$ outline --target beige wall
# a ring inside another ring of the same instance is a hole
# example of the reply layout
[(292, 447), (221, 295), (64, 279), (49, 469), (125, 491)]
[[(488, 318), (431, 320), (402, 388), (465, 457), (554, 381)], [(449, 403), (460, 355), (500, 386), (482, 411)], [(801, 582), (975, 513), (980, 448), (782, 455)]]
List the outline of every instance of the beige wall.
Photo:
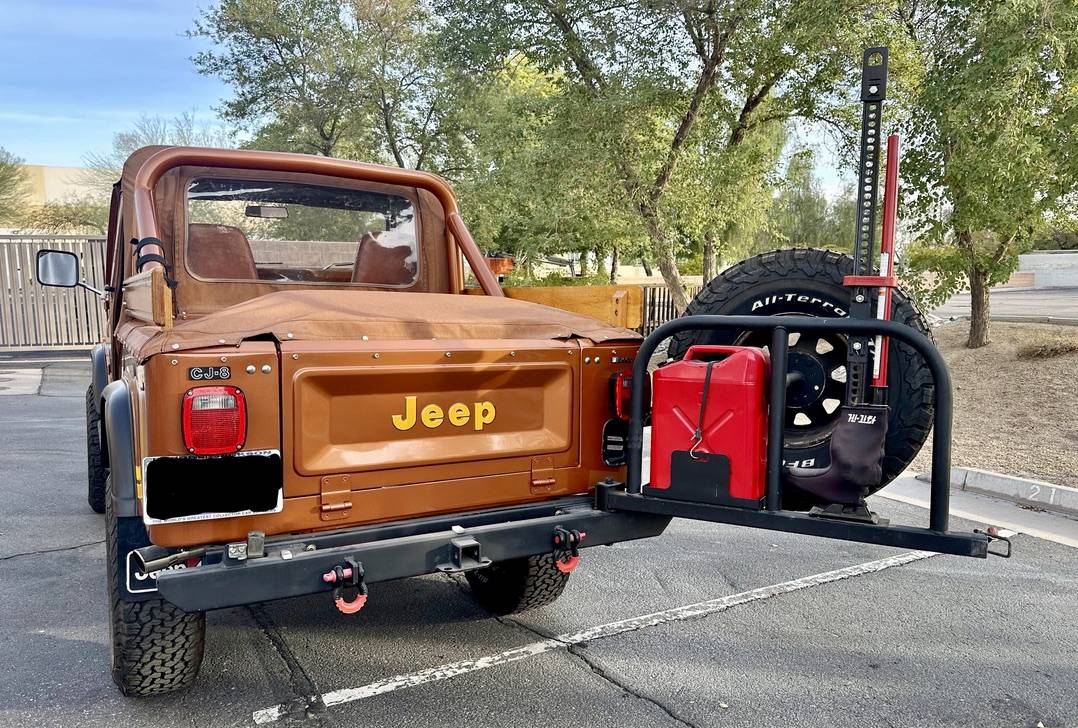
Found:
[(91, 191), (81, 179), (86, 170), (78, 167), (65, 167), (38, 165), (24, 165), (23, 167), (27, 174), (30, 192), (28, 200), (28, 205), (39, 205), (49, 202), (60, 202), (87, 194)]

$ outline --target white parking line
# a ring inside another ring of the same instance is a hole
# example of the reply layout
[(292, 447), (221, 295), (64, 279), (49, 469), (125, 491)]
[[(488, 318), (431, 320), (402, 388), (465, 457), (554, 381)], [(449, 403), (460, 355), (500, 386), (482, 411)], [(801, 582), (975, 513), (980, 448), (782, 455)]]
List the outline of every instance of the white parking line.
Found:
[[(389, 678), (358, 687), (331, 691), (321, 695), (322, 703), (329, 706), (357, 701), (382, 694), (439, 681), (536, 656), (554, 650), (659, 625), (722, 612), (738, 605), (769, 599), (776, 596), (872, 573), (936, 556), (933, 552), (913, 551), (886, 558), (805, 577), (727, 596), (614, 622), (532, 643), (504, 652), (475, 659), (450, 663)], [(255, 711), (251, 716), (256, 724), (272, 723), (281, 718), (287, 708), (283, 704)]]

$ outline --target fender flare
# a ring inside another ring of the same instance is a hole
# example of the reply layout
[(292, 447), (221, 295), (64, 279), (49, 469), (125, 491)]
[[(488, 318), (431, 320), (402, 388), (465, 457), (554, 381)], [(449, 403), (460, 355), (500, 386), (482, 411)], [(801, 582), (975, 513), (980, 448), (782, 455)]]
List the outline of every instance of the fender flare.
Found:
[(102, 393), (103, 399), (103, 416), (110, 469), (111, 485), (114, 509), (117, 517), (139, 517), (138, 502), (135, 478), (135, 433), (131, 403), (131, 395), (127, 385), (123, 380), (117, 380), (105, 387)]
[(91, 373), (92, 379), (91, 379), (94, 396), (94, 400), (100, 407), (103, 397), (103, 393), (108, 383), (107, 351), (108, 347), (105, 343), (100, 343), (92, 348), (90, 355), (92, 368)]

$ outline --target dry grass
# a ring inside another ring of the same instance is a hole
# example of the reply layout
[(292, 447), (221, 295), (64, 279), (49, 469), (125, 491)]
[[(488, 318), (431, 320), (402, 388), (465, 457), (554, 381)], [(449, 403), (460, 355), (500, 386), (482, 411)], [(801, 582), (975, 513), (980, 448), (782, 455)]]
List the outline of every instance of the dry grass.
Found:
[[(1078, 349), (1074, 345), (1045, 345), (1041, 342), (1078, 342), (1078, 333), (1073, 328), (1034, 324), (992, 323), (991, 345), (974, 351), (964, 347), (968, 332), (968, 322), (953, 322), (933, 331), (953, 377), (955, 409), (952, 457), (953, 465), (979, 468), (1073, 486), (1078, 484)], [(929, 471), (931, 446), (926, 445), (910, 467), (920, 472)]]
[(1017, 350), (1017, 358), (1022, 359), (1045, 359), (1078, 352), (1078, 334), (1067, 332), (1053, 332), (1038, 335), (1027, 343), (1019, 346)]

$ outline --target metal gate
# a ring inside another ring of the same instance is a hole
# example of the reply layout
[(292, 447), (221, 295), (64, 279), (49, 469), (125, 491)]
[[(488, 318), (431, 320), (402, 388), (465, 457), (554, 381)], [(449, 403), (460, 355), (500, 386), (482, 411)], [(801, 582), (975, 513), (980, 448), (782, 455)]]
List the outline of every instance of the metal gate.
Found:
[(35, 281), (35, 257), (39, 250), (50, 249), (74, 252), (79, 256), (82, 278), (91, 286), (100, 289), (104, 287), (105, 237), (88, 236), (0, 235), (0, 291), (4, 295), (0, 304), (0, 348), (80, 347), (95, 344), (104, 337), (104, 310), (98, 296), (83, 288), (59, 288), (42, 286)]

